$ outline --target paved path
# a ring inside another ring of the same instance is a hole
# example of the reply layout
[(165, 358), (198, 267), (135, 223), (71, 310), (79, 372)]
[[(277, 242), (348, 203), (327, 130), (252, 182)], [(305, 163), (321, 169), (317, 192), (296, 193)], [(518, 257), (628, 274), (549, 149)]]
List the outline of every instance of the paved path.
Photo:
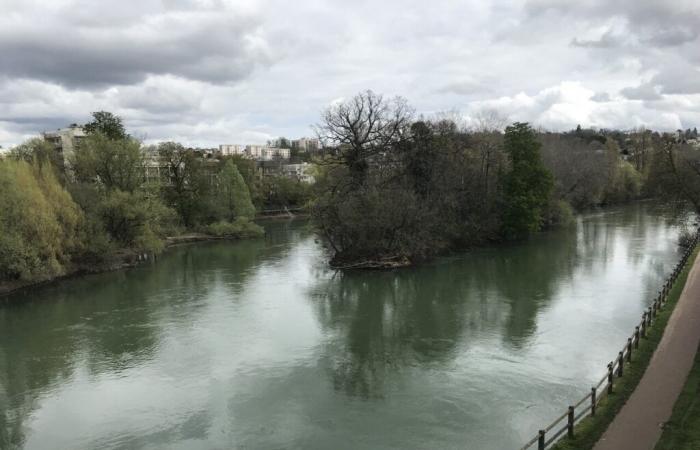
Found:
[(688, 374), (693, 364), (696, 351), (700, 342), (700, 257), (694, 263), (681, 296), (670, 318), (662, 338), (638, 386), (594, 448), (594, 450), (653, 450), (662, 432), (662, 424), (669, 419), (674, 404), (685, 383)]

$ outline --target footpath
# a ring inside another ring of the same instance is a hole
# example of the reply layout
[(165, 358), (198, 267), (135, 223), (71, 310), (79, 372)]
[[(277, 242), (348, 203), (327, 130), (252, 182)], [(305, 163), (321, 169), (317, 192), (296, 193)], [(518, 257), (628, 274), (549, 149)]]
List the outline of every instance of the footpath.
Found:
[(693, 364), (700, 340), (700, 256), (694, 262), (681, 295), (668, 322), (661, 340), (645, 372), (636, 389), (595, 446), (593, 450), (653, 450), (662, 433), (663, 424), (670, 418), (674, 404), (685, 383)]

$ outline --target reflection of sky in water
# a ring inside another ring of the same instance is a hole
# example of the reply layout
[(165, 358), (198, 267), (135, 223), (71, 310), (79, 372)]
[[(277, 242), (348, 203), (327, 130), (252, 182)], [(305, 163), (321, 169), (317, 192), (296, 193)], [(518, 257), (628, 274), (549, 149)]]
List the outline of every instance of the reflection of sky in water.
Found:
[(518, 446), (590, 388), (619, 350), (678, 255), (675, 246), (677, 231), (649, 207), (631, 207), (587, 215), (574, 230), (546, 233), (524, 244), (486, 248), (444, 258), (420, 268), (390, 272), (335, 273), (325, 268), (320, 247), (302, 223), (271, 223), (266, 241), (207, 244), (175, 248), (154, 266), (69, 281), (29, 294), (0, 310), (0, 415), (0, 445), (23, 442), (26, 449), (61, 448), (400, 448), (509, 448)]

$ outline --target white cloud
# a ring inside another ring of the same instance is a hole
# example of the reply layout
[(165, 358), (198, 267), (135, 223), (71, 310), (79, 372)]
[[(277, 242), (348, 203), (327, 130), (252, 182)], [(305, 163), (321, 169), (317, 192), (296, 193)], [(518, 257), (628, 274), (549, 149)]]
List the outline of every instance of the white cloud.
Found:
[[(619, 2), (584, 0), (573, 3), (563, 0), (422, 1), (318, 0), (291, 2), (280, 0), (123, 0), (118, 8), (106, 8), (100, 3), (87, 0), (60, 0), (47, 3), (37, 0), (4, 0), (0, 26), (0, 145), (6, 146), (42, 130), (88, 120), (90, 111), (106, 109), (122, 115), (130, 132), (154, 140), (177, 139), (193, 145), (209, 146), (225, 142), (262, 142), (277, 134), (292, 137), (310, 134), (321, 110), (337, 98), (346, 98), (364, 89), (406, 97), (420, 115), (456, 109), (470, 115), (483, 108), (497, 108), (513, 119), (555, 128), (574, 128), (578, 123), (607, 127), (644, 125), (664, 129), (697, 126), (699, 53), (700, 3), (695, 0), (623, 0)], [(676, 110), (664, 109), (672, 102)]]

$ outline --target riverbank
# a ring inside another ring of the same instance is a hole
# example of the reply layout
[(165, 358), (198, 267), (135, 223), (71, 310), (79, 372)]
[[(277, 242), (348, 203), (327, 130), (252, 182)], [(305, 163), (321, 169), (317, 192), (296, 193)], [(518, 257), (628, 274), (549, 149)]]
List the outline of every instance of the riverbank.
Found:
[[(134, 250), (120, 249), (104, 261), (97, 264), (84, 262), (80, 263), (74, 263), (63, 273), (59, 275), (40, 280), (26, 281), (14, 281), (0, 282), (0, 300), (8, 295), (37, 288), (71, 278), (100, 273), (132, 268), (151, 260), (157, 259), (158, 255), (138, 252)], [(173, 247), (185, 244), (210, 241), (236, 241), (241, 239), (236, 237), (216, 236), (200, 233), (188, 233), (182, 235), (165, 238), (164, 252)]]

